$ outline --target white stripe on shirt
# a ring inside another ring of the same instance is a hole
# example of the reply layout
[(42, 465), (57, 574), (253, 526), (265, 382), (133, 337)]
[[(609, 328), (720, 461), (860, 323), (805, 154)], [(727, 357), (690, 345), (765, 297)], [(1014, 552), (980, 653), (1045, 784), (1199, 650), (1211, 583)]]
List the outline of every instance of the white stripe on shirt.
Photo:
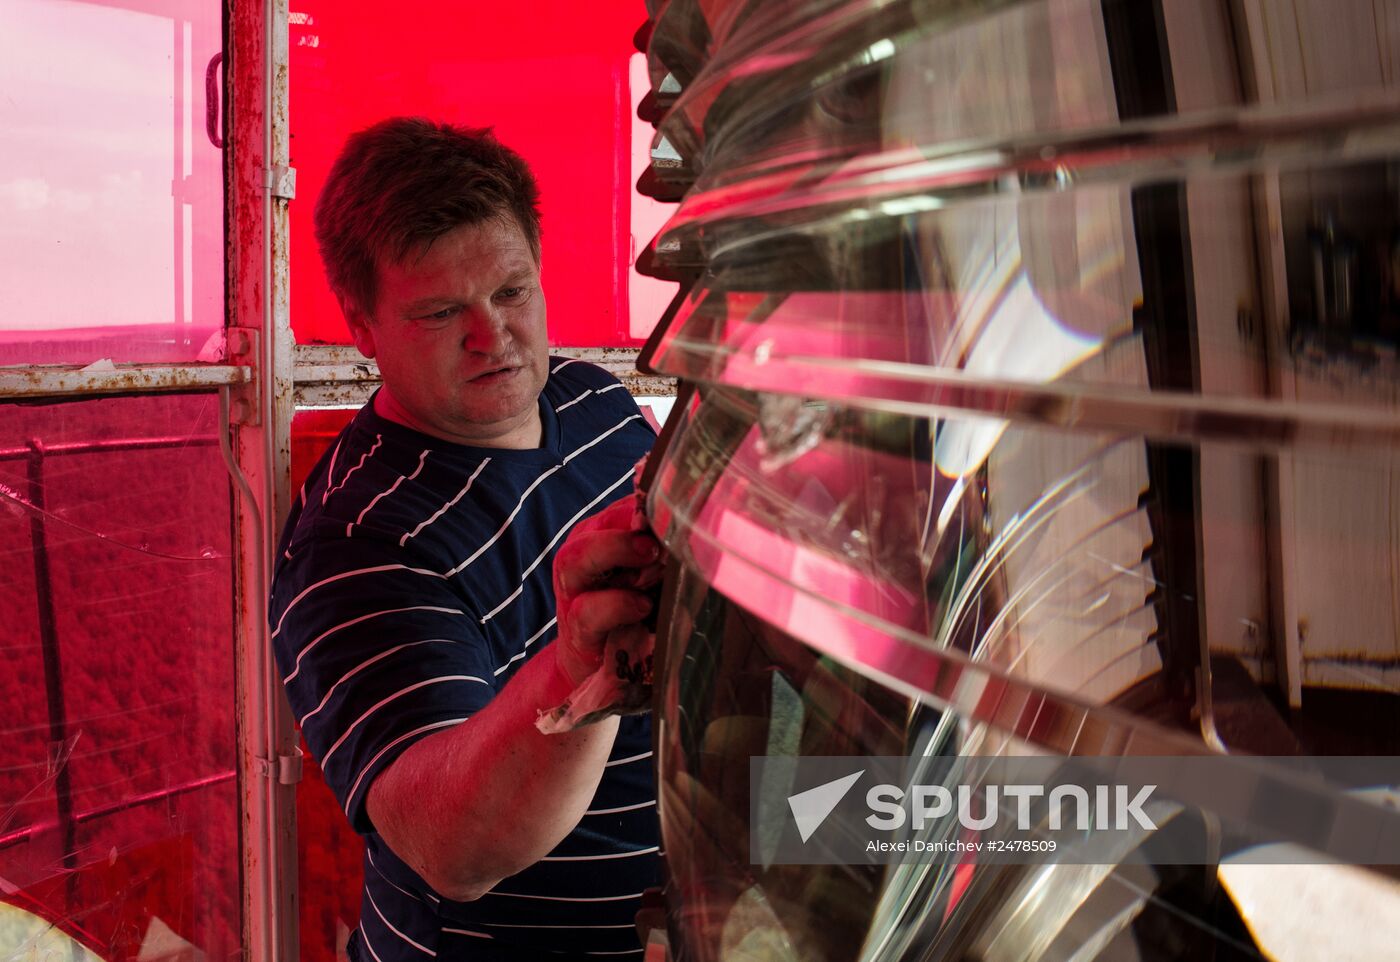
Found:
[[(320, 634), (298, 653), (293, 671), (283, 679), (284, 684), (288, 684), (296, 678), (299, 673), (302, 660), (320, 641), (337, 631), (379, 616), (412, 611), (433, 611), (447, 614), (466, 615), (461, 610), (435, 606), (413, 606), (409, 607), (389, 609), (366, 614), (337, 625)], [(365, 569), (365, 571), (376, 571), (399, 566), (385, 566), (377, 569)], [(419, 573), (436, 574), (419, 570)], [(357, 574), (362, 572), (352, 572)]]
[(337, 442), (331, 456), (326, 476), (326, 490), (323, 492), (322, 505), (324, 505), (328, 496), (331, 485), (334, 479), (334, 473), (339, 451), (344, 439), (340, 438)]
[(557, 616), (547, 623), (532, 636), (525, 641), (521, 651), (510, 658), (505, 664), (494, 670), (493, 675), (498, 676), (508, 669), (511, 664), (525, 657), (530, 646), (552, 627), (557, 624)]
[(634, 929), (636, 922), (628, 923), (600, 925), (596, 924), (590, 925), (573, 925), (566, 924), (556, 925), (528, 924), (511, 924), (480, 921), (476, 924), (481, 924), (496, 928), (537, 929)]
[(368, 938), (364, 925), (360, 924), (358, 927), (362, 941), (369, 950), (371, 954), (377, 962), (383, 962), (374, 949)]
[(333, 487), (329, 486), (330, 475), (328, 473), (328, 486), (323, 495), (322, 505), (324, 506), (330, 495), (343, 488), (353, 474), (361, 468), (367, 460), (382, 445), (382, 435), (376, 434), (376, 440), (369, 450), (362, 455), (358, 463), (348, 471), (340, 483)]
[(526, 501), (539, 485), (549, 477), (560, 470), (581, 453), (604, 440), (624, 427), (631, 421), (641, 418), (640, 413), (628, 417), (567, 455), (560, 464), (543, 473), (532, 482), (522, 494), (520, 500), (497, 532), (469, 557), (458, 565), (445, 573), (445, 577), (453, 577), (459, 574), (499, 540), (522, 509)]
[(523, 507), (525, 502), (534, 490), (549, 477), (563, 468), (562, 463), (553, 467), (538, 477), (526, 488), (517, 504), (507, 517), (497, 532), (493, 535), (471, 555), (457, 566), (445, 573), (445, 577), (451, 578), (464, 570), (495, 543), (505, 532)]
[(541, 859), (542, 862), (568, 862), (612, 860), (651, 854), (659, 852), (659, 846), (654, 846), (649, 848), (608, 854), (580, 856), (547, 856)]
[(388, 929), (405, 942), (434, 958), (438, 955), (434, 950), (428, 948), (415, 941), (390, 923), (373, 898), (372, 894), (366, 886), (365, 891), (366, 897), (377, 915)]
[(300, 719), (299, 724), (304, 728), (307, 721), (321, 711), (329, 701), (334, 693), (342, 684), (361, 671), (389, 656), (403, 650), (421, 645), (433, 643), (441, 643), (452, 644), (457, 643), (452, 639), (428, 639), (401, 644), (380, 653), (361, 663), (337, 680), (326, 692), (318, 706)]
[(422, 680), (404, 688), (382, 699), (364, 712), (347, 727), (340, 737), (327, 751), (320, 761), (322, 771), (326, 769), (332, 757), (350, 736), (355, 729), (371, 715), (390, 702), (427, 686), (441, 683), (457, 681), (469, 681), (492, 687), (489, 682), (476, 676), (466, 675), (447, 675)]
[(406, 476), (402, 475), (386, 490), (375, 496), (362, 511), (354, 522), (346, 524), (346, 536), (350, 538), (354, 526), (362, 523), (364, 518), (379, 501), (396, 491), (403, 481), (416, 479), (426, 463), (426, 459), (431, 453), (431, 449), (424, 449), (420, 455), (419, 462), (412, 474)]
[(404, 889), (391, 880), (380, 870), (375, 862), (371, 851), (367, 847), (366, 852), (367, 859), (381, 880), (404, 895), (415, 901), (422, 903), (422, 899), (417, 895)]
[[(286, 618), (294, 606), (306, 597), (310, 592), (343, 579), (355, 576), (394, 570), (400, 570), (441, 579), (445, 578), (441, 573), (400, 564), (385, 564), (344, 572), (321, 580), (304, 589), (288, 603), (269, 639), (274, 640), (280, 633)], [(394, 609), (398, 610), (412, 610), (410, 609)]]
[(412, 531), (404, 534), (401, 538), (399, 543), (402, 548), (409, 539), (417, 536), (424, 528), (432, 524), (459, 502), (462, 497), (469, 491), (478, 475), (492, 460), (488, 457), (481, 463), (471, 475), (462, 489), (449, 501), (430, 517), (416, 526)]
[(520, 893), (502, 892), (494, 890), (483, 896), (511, 897), (534, 900), (586, 903), (620, 901), (639, 899), (643, 896), (643, 892), (607, 897), (555, 897)]
[(519, 577), (519, 583), (514, 591), (491, 611), (480, 619), (480, 623), (484, 624), (498, 614), (523, 593), (526, 580), (555, 546), (583, 516), (589, 513), (595, 506), (632, 477), (633, 469), (629, 467), (627, 471), (610, 486), (599, 494), (565, 523), (540, 553), (526, 568)]
[(641, 413), (631, 415), (585, 444), (576, 449), (564, 458), (563, 464), (567, 464), (583, 452), (601, 442), (624, 427), (632, 421), (642, 418)]
[(581, 394), (556, 408), (556, 414), (561, 412), (585, 399), (594, 393), (593, 389), (587, 389)]
[(610, 767), (642, 760), (651, 757), (653, 752), (649, 751), (644, 753), (620, 759), (608, 761), (604, 767)]
[(484, 933), (475, 932), (463, 929), (445, 927), (440, 930), (444, 933), (468, 936), (484, 939), (493, 939), (494, 936)]
[(568, 407), (572, 407), (588, 396), (597, 393), (607, 393), (623, 386), (622, 382), (618, 381), (617, 384), (610, 384), (604, 388), (598, 388), (598, 392), (591, 388), (586, 391), (572, 400), (567, 400), (554, 410), (554, 413), (559, 414), (564, 412)]

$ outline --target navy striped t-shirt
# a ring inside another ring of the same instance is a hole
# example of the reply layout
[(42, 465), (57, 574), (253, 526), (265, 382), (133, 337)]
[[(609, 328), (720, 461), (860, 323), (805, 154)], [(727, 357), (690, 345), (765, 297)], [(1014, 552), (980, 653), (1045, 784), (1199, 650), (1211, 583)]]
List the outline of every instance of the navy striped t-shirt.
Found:
[[(274, 649), (294, 713), (331, 786), (355, 829), (366, 837), (365, 890), (350, 953), (360, 962), (415, 962), (434, 957), (474, 960), (556, 957), (641, 959), (633, 922), (641, 893), (661, 880), (649, 716), (625, 717), (594, 801), (576, 829), (547, 857), (470, 904), (441, 899), (375, 833), (364, 802), (372, 780), (417, 739), (463, 722), (484, 707), (525, 661), (555, 638), (556, 624), (551, 574), (553, 556), (574, 524), (632, 491), (632, 469), (655, 437), (623, 385), (593, 364), (553, 357), (541, 399), (542, 445), (526, 451), (454, 445), (381, 418), (366, 404), (311, 473), (283, 533), (269, 611)], [(522, 797), (522, 805), (548, 802)]]

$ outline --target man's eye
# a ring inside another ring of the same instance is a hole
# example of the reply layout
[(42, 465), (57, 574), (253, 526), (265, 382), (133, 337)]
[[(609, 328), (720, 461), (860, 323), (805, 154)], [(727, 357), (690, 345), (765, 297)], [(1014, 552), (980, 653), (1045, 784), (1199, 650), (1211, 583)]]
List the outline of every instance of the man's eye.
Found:
[(444, 321), (451, 318), (458, 310), (454, 307), (448, 307), (420, 317), (419, 320), (424, 321)]
[(519, 300), (525, 293), (525, 288), (521, 287), (509, 287), (501, 290), (498, 294), (498, 297), (505, 300)]

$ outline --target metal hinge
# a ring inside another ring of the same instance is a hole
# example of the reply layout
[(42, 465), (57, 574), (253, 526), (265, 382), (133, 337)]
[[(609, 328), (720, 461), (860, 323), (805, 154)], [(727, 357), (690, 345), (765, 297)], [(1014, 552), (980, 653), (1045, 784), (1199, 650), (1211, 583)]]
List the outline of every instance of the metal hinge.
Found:
[(282, 165), (276, 165), (265, 171), (265, 188), (269, 190), (274, 197), (289, 200), (294, 199), (296, 194), (296, 171), (293, 167)]
[(302, 780), (304, 754), (300, 748), (294, 748), (294, 755), (279, 755), (274, 759), (256, 758), (257, 774), (267, 778), (275, 778), (278, 783), (284, 785), (296, 785)]

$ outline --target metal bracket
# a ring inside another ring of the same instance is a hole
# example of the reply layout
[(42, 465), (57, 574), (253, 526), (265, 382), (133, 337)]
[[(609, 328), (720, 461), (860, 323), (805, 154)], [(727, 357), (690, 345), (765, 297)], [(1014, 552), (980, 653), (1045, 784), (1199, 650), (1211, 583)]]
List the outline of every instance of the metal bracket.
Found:
[(256, 374), (250, 382), (233, 387), (230, 397), (230, 422), (235, 425), (252, 426), (259, 424), (261, 419), (257, 391), (258, 378), (260, 374), (259, 353), (262, 333), (258, 328), (231, 326), (226, 329), (226, 356), (231, 363), (249, 366)]
[(297, 747), (293, 755), (278, 755), (274, 760), (260, 757), (255, 759), (257, 772), (260, 776), (271, 779), (275, 778), (278, 783), (284, 785), (296, 785), (302, 780), (304, 753)]
[(284, 165), (276, 165), (265, 171), (265, 180), (264, 187), (271, 192), (272, 196), (290, 201), (296, 197), (296, 168)]

